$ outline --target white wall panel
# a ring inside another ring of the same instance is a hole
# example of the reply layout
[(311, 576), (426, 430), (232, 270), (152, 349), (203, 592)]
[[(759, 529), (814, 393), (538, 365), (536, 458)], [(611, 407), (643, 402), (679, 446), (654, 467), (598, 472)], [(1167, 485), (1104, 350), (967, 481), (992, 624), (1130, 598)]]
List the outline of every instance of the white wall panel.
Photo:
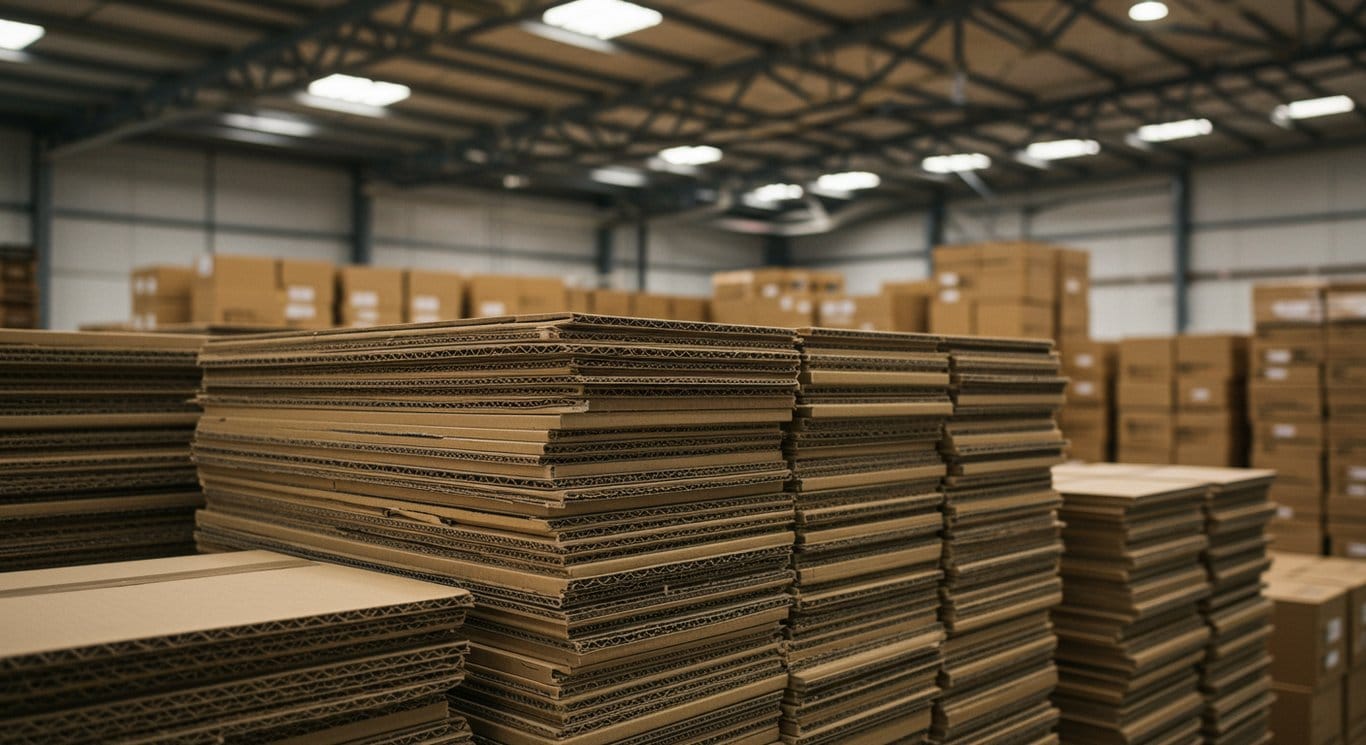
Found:
[(1189, 297), (1191, 316), (1190, 332), (1219, 332), (1247, 333), (1252, 329), (1251, 296), (1252, 281), (1244, 280), (1196, 281), (1189, 286)]
[(1093, 287), (1091, 298), (1091, 332), (1093, 337), (1099, 339), (1116, 339), (1133, 336), (1170, 334), (1173, 328), (1173, 287), (1158, 283)]
[(349, 200), (350, 183), (347, 171), (249, 157), (219, 155), (214, 163), (215, 215), (217, 220), (224, 223), (324, 231), (345, 230), (350, 220)]

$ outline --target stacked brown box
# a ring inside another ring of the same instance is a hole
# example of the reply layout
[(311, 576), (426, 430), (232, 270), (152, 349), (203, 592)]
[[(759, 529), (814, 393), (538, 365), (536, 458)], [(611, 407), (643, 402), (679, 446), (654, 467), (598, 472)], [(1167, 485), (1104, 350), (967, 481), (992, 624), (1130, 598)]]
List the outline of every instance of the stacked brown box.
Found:
[(132, 305), (132, 326), (137, 329), (154, 329), (171, 324), (183, 324), (191, 321), (192, 303), (192, 291), (195, 281), (195, 271), (189, 267), (160, 265), (134, 269), (131, 275)]
[(1324, 400), (1327, 412), (1325, 430), (1328, 459), (1326, 509), (1326, 530), (1331, 553), (1338, 556), (1366, 559), (1366, 282), (1330, 284), (1325, 293), (1325, 308), (1327, 320), (1324, 389)]
[(464, 306), (464, 279), (458, 274), (444, 271), (411, 269), (404, 272), (403, 301), (405, 323), (427, 323), (461, 318)]
[(1185, 465), (1222, 466), (1242, 466), (1246, 464), (1247, 432), (1245, 392), (1247, 383), (1247, 337), (1235, 335), (1183, 335), (1176, 338), (1176, 391), (1175, 462)]
[[(1313, 582), (1339, 587), (1346, 591), (1347, 649), (1347, 668), (1343, 680), (1343, 720), (1344, 742), (1350, 745), (1359, 745), (1366, 741), (1366, 562), (1337, 558), (1301, 557), (1309, 559), (1287, 569), (1289, 573)], [(1284, 557), (1295, 557), (1293, 553)]]
[(1075, 342), (1088, 340), (1090, 335), (1090, 252), (1084, 250), (1057, 248), (1055, 252), (1056, 270), (1056, 337), (1062, 351), (1066, 354), (1068, 346)]
[(1352, 685), (1361, 683), (1360, 675), (1349, 675), (1352, 632), (1348, 607), (1354, 591), (1339, 580), (1325, 579), (1323, 569), (1308, 569), (1309, 564), (1282, 569), (1278, 560), (1268, 576), (1266, 595), (1273, 601), (1272, 632), (1267, 645), (1273, 659), (1271, 670), (1276, 698), (1272, 708), (1272, 727), (1277, 745), (1353, 745), (1360, 740), (1349, 738), (1354, 729), (1362, 728), (1362, 698)]
[(1089, 336), (1089, 252), (1021, 241), (942, 247), (934, 249), (936, 295), (929, 302), (930, 330), (936, 333), (1080, 340)]
[(37, 270), (31, 251), (27, 249), (17, 250), (11, 247), (0, 247), (0, 328), (35, 328), (38, 324), (38, 291), (36, 278)]
[(843, 277), (837, 273), (773, 267), (717, 273), (713, 275), (713, 297), (710, 308), (711, 318), (715, 322), (789, 327), (806, 327), (816, 323), (818, 304), (822, 297), (843, 293)]
[(403, 269), (366, 266), (346, 266), (337, 271), (338, 300), (337, 309), (338, 326), (356, 328), (402, 323), (404, 318), (404, 273)]
[(1322, 553), (1325, 540), (1325, 461), (1326, 445), (1323, 374), (1326, 352), (1323, 299), (1324, 283), (1310, 281), (1253, 287), (1255, 333), (1251, 343), (1248, 406), (1252, 443), (1250, 460), (1254, 467), (1274, 469), (1279, 473), (1271, 494), (1280, 507), (1270, 529), (1277, 549), (1316, 554)]
[(1069, 442), (1069, 454), (1071, 458), (1093, 462), (1112, 461), (1114, 451), (1113, 430), (1115, 377), (1118, 347), (1115, 343), (1084, 340), (1069, 340), (1061, 351), (1062, 371), (1068, 379), (1067, 404), (1059, 414), (1059, 423)]
[(555, 277), (539, 277), (508, 275), (473, 275), (467, 278), (466, 308), (465, 317), (474, 318), (504, 316), (509, 315), (564, 312), (569, 305), (570, 295), (563, 280)]
[(637, 293), (625, 290), (605, 289), (598, 289), (591, 292), (592, 313), (609, 315), (626, 316), (636, 316), (640, 315), (636, 310)]
[(212, 325), (265, 326), (271, 327), (284, 326), (285, 320), (286, 294), (279, 281), (279, 260), (267, 257), (213, 254), (200, 256), (192, 290), (192, 321), (197, 324)]
[(933, 254), (936, 288), (936, 294), (929, 306), (929, 328), (932, 333), (959, 335), (976, 335), (976, 278), (981, 270), (981, 258), (980, 247), (975, 245), (936, 247)]
[(881, 293), (886, 299), (890, 315), (891, 330), (902, 332), (928, 332), (930, 327), (930, 309), (931, 303), (936, 294), (937, 284), (932, 280), (915, 280), (882, 283)]
[(1117, 460), (1126, 463), (1166, 464), (1173, 462), (1175, 451), (1176, 417), (1175, 404), (1176, 341), (1173, 337), (1126, 338), (1118, 344), (1119, 373), (1117, 380)]
[(817, 300), (817, 325), (829, 328), (891, 331), (894, 324), (890, 299), (885, 295), (854, 296), (838, 294), (819, 296)]
[(285, 302), (283, 313), (285, 324), (291, 328), (310, 329), (330, 328), (336, 324), (335, 313), (337, 286), (335, 265), (328, 261), (312, 260), (282, 259), (278, 264), (278, 284), (284, 294)]

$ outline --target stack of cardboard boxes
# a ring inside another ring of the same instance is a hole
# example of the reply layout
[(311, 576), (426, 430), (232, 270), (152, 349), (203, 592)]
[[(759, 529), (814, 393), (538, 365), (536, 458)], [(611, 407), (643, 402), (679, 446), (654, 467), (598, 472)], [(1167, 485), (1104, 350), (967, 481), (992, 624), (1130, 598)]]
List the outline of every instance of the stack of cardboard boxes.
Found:
[(333, 323), (333, 299), (335, 295), (335, 270), (329, 262), (232, 255), (205, 255), (200, 258), (191, 291), (191, 322), (201, 325), (265, 326), (314, 329), (331, 327)]
[(1114, 454), (1113, 428), (1114, 406), (1114, 389), (1118, 347), (1115, 343), (1086, 340), (1068, 341), (1066, 348), (1061, 351), (1062, 371), (1068, 379), (1067, 404), (1059, 414), (1059, 424), (1069, 442), (1069, 454), (1071, 458), (1092, 462), (1110, 462)]
[(539, 277), (512, 275), (490, 275), (471, 275), (467, 281), (467, 292), (465, 317), (489, 317), (510, 315), (558, 312), (568, 309), (569, 297), (563, 280), (555, 277)]
[[(1089, 330), (1089, 256), (1087, 252), (1027, 242), (1005, 242), (935, 248), (934, 257), (938, 293), (929, 304), (930, 331), (937, 333), (1013, 337), (1028, 337), (1067, 340), (1087, 338)], [(897, 291), (906, 296), (909, 289), (904, 286)]]
[(1276, 695), (1272, 725), (1278, 745), (1361, 745), (1366, 742), (1366, 564), (1349, 560), (1280, 553), (1275, 555), (1266, 593), (1275, 602), (1269, 646), (1273, 658), (1272, 673)]
[(132, 299), (132, 326), (137, 329), (153, 330), (170, 325), (190, 323), (192, 314), (192, 291), (195, 284), (195, 271), (188, 267), (160, 265), (138, 268), (133, 271), (131, 279)]
[(1175, 401), (1176, 343), (1172, 337), (1125, 338), (1118, 345), (1119, 372), (1117, 386), (1117, 461), (1125, 463), (1164, 464), (1173, 462), (1176, 424)]
[(821, 301), (843, 298), (844, 276), (837, 272), (824, 272), (773, 267), (718, 273), (713, 275), (712, 320), (721, 323), (764, 325), (795, 328), (823, 324), (817, 319)]
[(576, 291), (571, 290), (571, 302), (567, 310), (600, 314), (689, 321), (706, 321), (708, 315), (706, 298), (702, 298), (633, 291), (609, 289), (583, 291), (583, 297), (579, 302), (575, 302)]
[(451, 272), (410, 269), (403, 272), (403, 321), (409, 323), (426, 323), (464, 318), (465, 280), (461, 275)]
[(29, 252), (9, 252), (0, 247), (0, 328), (35, 328), (38, 324), (38, 292), (36, 278), (36, 263)]
[(1325, 388), (1328, 417), (1327, 424), (1328, 468), (1326, 510), (1330, 550), (1334, 555), (1366, 559), (1366, 282), (1333, 284), (1326, 291), (1327, 330)]
[(1184, 465), (1221, 466), (1242, 466), (1246, 464), (1247, 436), (1245, 394), (1247, 382), (1247, 337), (1234, 335), (1183, 335), (1176, 338), (1176, 409), (1174, 462)]
[(1255, 286), (1253, 291), (1255, 334), (1251, 344), (1251, 370), (1247, 397), (1252, 439), (1251, 460), (1253, 467), (1274, 469), (1279, 473), (1271, 494), (1280, 507), (1271, 528), (1277, 550), (1319, 554), (1323, 551), (1325, 515), (1325, 453), (1323, 368), (1326, 357), (1322, 282), (1304, 282)]
[(403, 323), (405, 310), (404, 295), (404, 273), (402, 269), (365, 266), (347, 266), (337, 270), (338, 299), (336, 316), (339, 326), (356, 328)]

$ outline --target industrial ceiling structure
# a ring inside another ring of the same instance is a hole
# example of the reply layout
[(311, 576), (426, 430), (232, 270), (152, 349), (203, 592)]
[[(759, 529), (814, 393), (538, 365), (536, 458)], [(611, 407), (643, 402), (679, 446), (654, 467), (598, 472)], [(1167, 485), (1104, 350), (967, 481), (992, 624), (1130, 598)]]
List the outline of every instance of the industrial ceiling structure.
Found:
[(1358, 141), (1366, 137), (1366, 72), (1366, 0), (952, 0), (554, 0), (0, 0), (0, 20), (41, 30), (41, 38), (0, 51), (0, 117), (43, 134), (44, 157), (62, 158), (111, 142), (141, 138), (238, 145), (346, 163), (368, 177), (403, 185), (454, 184), (570, 197), (658, 214), (717, 204), (733, 215), (770, 221), (814, 194), (834, 211), (874, 194), (912, 204), (973, 192), (986, 195), (1056, 183), (1168, 171), (1194, 163)]

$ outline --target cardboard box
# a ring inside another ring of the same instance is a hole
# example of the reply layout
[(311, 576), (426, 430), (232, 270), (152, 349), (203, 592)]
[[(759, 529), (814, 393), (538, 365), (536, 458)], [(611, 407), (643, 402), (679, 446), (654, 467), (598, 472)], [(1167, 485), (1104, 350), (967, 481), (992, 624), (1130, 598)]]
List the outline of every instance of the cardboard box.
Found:
[(1322, 324), (1324, 320), (1324, 292), (1326, 285), (1322, 280), (1305, 280), (1293, 282), (1254, 285), (1253, 290), (1253, 304), (1254, 322), (1258, 325), (1313, 325)]
[(1330, 446), (1328, 456), (1328, 512), (1333, 515), (1366, 520), (1366, 443), (1358, 439), (1343, 440), (1334, 430), (1338, 426), (1335, 422), (1330, 428)]
[(516, 313), (526, 315), (562, 312), (567, 304), (566, 287), (564, 280), (558, 277), (520, 276), (516, 285)]
[(597, 289), (592, 292), (592, 301), (593, 313), (601, 315), (628, 316), (637, 316), (635, 307), (636, 293), (631, 291), (608, 289)]
[(845, 276), (843, 272), (837, 271), (821, 271), (813, 270), (808, 272), (809, 282), (809, 291), (816, 295), (837, 295), (845, 293)]
[(220, 255), (202, 255), (198, 261), (192, 295), (192, 320), (197, 323), (208, 324), (278, 326), (284, 325), (285, 294), (278, 284), (277, 260), (271, 257)]
[(1347, 641), (1348, 623), (1346, 606), (1347, 594), (1341, 587), (1317, 583), (1303, 578), (1274, 575), (1269, 578), (1264, 594), (1273, 601), (1272, 624), (1277, 632), (1270, 638), (1270, 650), (1273, 656), (1271, 671), (1276, 683), (1317, 690), (1339, 682), (1347, 668)]
[(1069, 339), (1059, 345), (1063, 372), (1070, 376), (1089, 376), (1101, 379), (1109, 379), (1115, 376), (1118, 348), (1114, 342), (1102, 342), (1090, 340)]
[(1366, 559), (1366, 521), (1334, 517), (1331, 512), (1332, 503), (1330, 501), (1327, 528), (1331, 554), (1335, 556), (1356, 559)]
[(1341, 343), (1330, 345), (1327, 349), (1327, 360), (1324, 371), (1324, 383), (1328, 386), (1359, 386), (1366, 385), (1366, 344), (1358, 343)]
[(572, 312), (585, 313), (592, 313), (592, 291), (588, 289), (578, 288), (566, 288), (565, 294), (566, 302), (565, 310)]
[(1090, 252), (1085, 250), (1062, 248), (1054, 248), (1056, 271), (1056, 295), (1060, 308), (1089, 307), (1090, 271)]
[(1248, 349), (1248, 337), (1240, 335), (1214, 334), (1181, 335), (1176, 338), (1176, 369), (1178, 375), (1214, 378), (1236, 379), (1246, 377)]
[(1245, 408), (1244, 394), (1246, 387), (1242, 380), (1233, 380), (1221, 377), (1207, 377), (1203, 375), (1180, 376), (1177, 381), (1177, 407), (1184, 410), (1199, 411), (1219, 410), (1244, 412)]
[(674, 320), (703, 322), (710, 320), (710, 313), (709, 309), (710, 301), (705, 298), (681, 297), (675, 297), (672, 303)]
[(1058, 340), (1071, 339), (1087, 339), (1090, 335), (1090, 318), (1089, 305), (1080, 306), (1058, 305), (1055, 321), (1056, 333)]
[(651, 293), (636, 293), (633, 300), (632, 315), (644, 318), (667, 319), (674, 319), (673, 306), (673, 297)]
[(131, 275), (132, 307), (134, 325), (146, 328), (155, 328), (160, 325), (191, 322), (193, 313), (192, 298), (196, 275), (195, 268), (161, 265), (135, 269)]
[(467, 306), (466, 316), (471, 318), (526, 314), (534, 314), (564, 312), (568, 305), (568, 292), (563, 280), (555, 277), (539, 277), (504, 275), (472, 275), (466, 280)]
[(456, 273), (431, 270), (410, 269), (404, 272), (404, 321), (410, 323), (424, 323), (463, 318), (465, 303), (464, 277)]
[[(1366, 671), (1366, 562), (1329, 557), (1297, 563), (1292, 569), (1297, 576), (1307, 578), (1314, 582), (1343, 587), (1347, 594), (1347, 615), (1349, 622), (1348, 645), (1349, 667)], [(1364, 681), (1357, 681), (1359, 686)]]
[(1314, 385), (1300, 385), (1254, 380), (1248, 384), (1248, 410), (1252, 418), (1270, 418), (1293, 417), (1321, 419), (1324, 411), (1324, 397), (1322, 388)]
[(1324, 299), (1326, 319), (1331, 323), (1366, 321), (1366, 282), (1335, 282), (1325, 288)]
[(1169, 383), (1175, 378), (1175, 345), (1173, 337), (1149, 337), (1147, 338), (1128, 338), (1121, 341), (1118, 348), (1119, 374), (1121, 381), (1158, 383)]
[(1311, 387), (1321, 387), (1323, 382), (1323, 366), (1319, 363), (1272, 365), (1261, 364), (1255, 365), (1251, 372), (1251, 382), (1263, 385), (1285, 385)]
[(336, 322), (334, 311), (337, 285), (336, 268), (330, 261), (283, 259), (277, 265), (279, 287), (284, 294), (285, 304), (283, 311), (286, 324), (293, 328), (319, 329), (333, 327)]
[(1241, 418), (1233, 412), (1223, 412), (1207, 413), (1182, 410), (1177, 413), (1175, 444), (1175, 462), (1184, 465), (1195, 465), (1241, 467), (1246, 459), (1247, 439)]
[(1091, 405), (1069, 401), (1059, 414), (1058, 423), (1069, 443), (1069, 456), (1076, 459), (1092, 462), (1102, 462), (1111, 460), (1112, 443), (1110, 426), (1111, 420), (1109, 408), (1103, 405)]
[(793, 328), (815, 325), (815, 300), (808, 295), (785, 294), (772, 298), (763, 298), (732, 300), (714, 299), (711, 303), (712, 320), (719, 323), (770, 326)]
[(1122, 410), (1141, 409), (1171, 410), (1175, 409), (1175, 390), (1170, 382), (1134, 382), (1121, 379), (1117, 386), (1117, 403)]
[(974, 302), (966, 298), (958, 288), (941, 290), (930, 304), (930, 332), (935, 334), (958, 335), (976, 335)]
[(976, 291), (975, 283), (982, 270), (981, 248), (975, 245), (945, 246), (933, 248), (933, 265), (935, 273), (935, 280), (941, 289), (955, 289), (965, 295), (970, 295)]
[(1175, 440), (1175, 413), (1160, 411), (1132, 411), (1120, 409), (1118, 416), (1117, 433), (1118, 444), (1122, 451), (1135, 448), (1153, 451), (1164, 451), (1168, 453), (1167, 458), (1156, 462), (1171, 463), (1170, 456)]
[(1267, 525), (1267, 534), (1272, 540), (1272, 547), (1279, 552), (1290, 552), (1315, 556), (1322, 554), (1325, 540), (1325, 536), (1321, 519), (1314, 517), (1282, 517), (1278, 515)]
[[(1277, 470), (1277, 478), (1272, 487), (1273, 499), (1282, 502), (1287, 498), (1312, 499), (1314, 512), (1321, 512), (1325, 481), (1322, 450), (1313, 446), (1306, 447), (1289, 445), (1278, 446), (1274, 443), (1254, 440), (1251, 457), (1253, 467)], [(1308, 506), (1301, 502), (1302, 507)]]
[(1112, 393), (1110, 389), (1110, 381), (1104, 378), (1078, 375), (1069, 375), (1069, 381), (1067, 391), (1068, 407), (1079, 405), (1108, 406), (1112, 403)]
[(927, 332), (930, 327), (930, 304), (937, 290), (937, 284), (931, 280), (919, 280), (902, 282), (885, 282), (882, 286), (882, 293), (889, 303), (892, 320), (892, 330), (906, 332)]
[(997, 300), (995, 295), (983, 290), (981, 297), (975, 302), (974, 317), (975, 334), (984, 336), (1052, 339), (1055, 335), (1053, 310), (1050, 306), (1026, 302)]
[(1271, 326), (1258, 328), (1250, 341), (1250, 355), (1253, 365), (1274, 365), (1309, 364), (1321, 363), (1325, 360), (1326, 340), (1324, 328), (1320, 326)]
[(817, 298), (817, 324), (824, 327), (869, 330), (892, 331), (892, 316), (891, 305), (887, 297), (883, 295), (859, 296), (830, 295)]
[(1272, 685), (1275, 696), (1271, 709), (1270, 728), (1275, 734), (1275, 745), (1342, 745), (1343, 730), (1342, 685), (1338, 683), (1318, 689), (1289, 685), (1277, 681)]
[[(1055, 303), (1057, 295), (1057, 265), (1053, 248), (1041, 245), (1022, 242), (984, 244), (979, 247), (980, 269), (976, 278), (975, 291), (980, 299), (1000, 303), (1029, 304), (1050, 307)], [(1043, 324), (1051, 328), (1054, 320), (1049, 309), (1050, 318)], [(1046, 338), (1052, 338), (1051, 331)]]
[(810, 291), (810, 273), (803, 270), (796, 270), (777, 267), (765, 267), (761, 268), (716, 273), (712, 275), (713, 288), (713, 297), (718, 300), (767, 299), (775, 299), (784, 294), (795, 293), (805, 293)]
[(402, 323), (404, 316), (404, 270), (396, 268), (361, 266), (348, 266), (339, 268), (336, 275), (338, 288), (337, 317), (339, 325), (346, 327), (364, 327)]
[(1344, 708), (1343, 717), (1348, 737), (1348, 745), (1358, 745), (1361, 741), (1366, 724), (1366, 667), (1358, 667), (1348, 672), (1343, 684), (1343, 703)]
[(1278, 417), (1253, 419), (1251, 423), (1254, 441), (1258, 447), (1268, 451), (1273, 451), (1278, 448), (1287, 447), (1323, 452), (1325, 448), (1325, 442), (1323, 420), (1312, 417)]

